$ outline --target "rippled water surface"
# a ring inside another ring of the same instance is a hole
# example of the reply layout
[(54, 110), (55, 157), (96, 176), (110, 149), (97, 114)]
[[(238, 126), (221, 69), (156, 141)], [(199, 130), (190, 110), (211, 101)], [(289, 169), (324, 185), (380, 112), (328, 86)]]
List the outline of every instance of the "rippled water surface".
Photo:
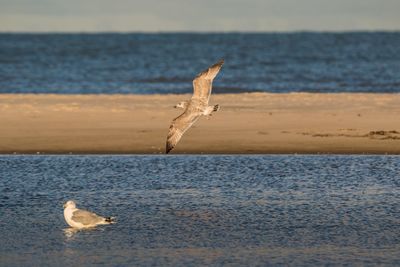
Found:
[[(113, 265), (124, 266), (147, 265), (171, 266), (238, 265), (254, 266), (270, 264), (302, 266), (329, 264), (370, 265), (400, 265), (400, 156), (243, 156), (0, 156), (0, 266), (35, 266), (58, 265), (68, 266)], [(117, 224), (69, 234), (64, 231), (68, 226), (64, 223), (62, 204), (69, 199), (77, 200), (79, 207), (89, 209), (103, 215), (117, 216)]]
[(400, 92), (400, 32), (360, 32), (338, 33), (271, 33), (249, 34), (234, 33), (224, 34), (48, 34), (0, 34), (0, 93), (126, 93), (143, 94), (192, 93), (192, 79), (201, 71), (221, 58), (226, 60), (224, 67), (214, 82), (214, 93), (265, 92)]

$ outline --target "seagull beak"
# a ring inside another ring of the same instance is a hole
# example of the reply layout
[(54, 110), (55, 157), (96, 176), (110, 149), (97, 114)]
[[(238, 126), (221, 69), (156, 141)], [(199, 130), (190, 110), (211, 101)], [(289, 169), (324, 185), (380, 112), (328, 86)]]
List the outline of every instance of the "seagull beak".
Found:
[(63, 204), (63, 208), (65, 209), (66, 208), (66, 204)]

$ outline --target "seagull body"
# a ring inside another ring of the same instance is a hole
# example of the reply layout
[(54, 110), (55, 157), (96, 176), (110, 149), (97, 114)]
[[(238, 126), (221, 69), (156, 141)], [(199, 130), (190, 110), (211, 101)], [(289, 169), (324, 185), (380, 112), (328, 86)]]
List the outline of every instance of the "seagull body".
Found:
[(76, 202), (69, 200), (64, 205), (64, 217), (68, 225), (74, 228), (80, 229), (85, 228), (89, 228), (94, 227), (98, 225), (105, 225), (113, 223), (114, 221), (112, 217), (102, 217), (94, 213), (76, 208)]
[(194, 91), (191, 100), (179, 102), (175, 107), (184, 109), (183, 113), (172, 121), (167, 138), (166, 147), (166, 153), (169, 153), (177, 144), (185, 132), (202, 116), (211, 116), (213, 112), (219, 111), (219, 105), (209, 106), (208, 104), (212, 89), (212, 83), (225, 61), (221, 60), (204, 71), (199, 74), (193, 81), (193, 85)]

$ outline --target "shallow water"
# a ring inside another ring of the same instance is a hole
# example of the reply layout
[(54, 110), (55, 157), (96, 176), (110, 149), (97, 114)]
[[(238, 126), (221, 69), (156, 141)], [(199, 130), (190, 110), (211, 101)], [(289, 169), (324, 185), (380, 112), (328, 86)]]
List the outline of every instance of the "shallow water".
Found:
[[(93, 265), (116, 265), (121, 266), (144, 265), (170, 266), (239, 265), (255, 266), (269, 264), (283, 265), (362, 264), (400, 265), (400, 156), (236, 156), (0, 156), (0, 234), (2, 242), (0, 249), (0, 266)], [(63, 232), (68, 226), (64, 223), (62, 204), (69, 199), (77, 200), (79, 207), (89, 209), (103, 215), (117, 216), (117, 224), (70, 234)]]
[(224, 67), (214, 83), (213, 93), (268, 92), (400, 92), (400, 32), (360, 32), (338, 33), (270, 33), (248, 34), (235, 33), (221, 34), (38, 34), (0, 34), (0, 93), (106, 93), (126, 93), (143, 94), (192, 93), (192, 79), (201, 71), (221, 58), (226, 60)]

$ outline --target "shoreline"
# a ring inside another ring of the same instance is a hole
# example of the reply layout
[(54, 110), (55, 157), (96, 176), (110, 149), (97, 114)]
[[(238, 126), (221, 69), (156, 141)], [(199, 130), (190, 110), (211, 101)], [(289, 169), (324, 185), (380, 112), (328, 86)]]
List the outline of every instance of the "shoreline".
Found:
[[(238, 94), (212, 94), (209, 104), (219, 104), (221, 109), (208, 120), (204, 117), (185, 133), (180, 142), (170, 154), (328, 154), (400, 154), (400, 94), (382, 93), (242, 93)], [(163, 154), (167, 132), (171, 121), (183, 111), (172, 108), (176, 103), (188, 99), (192, 95), (124, 95), (24, 94), (0, 94), (0, 154), (72, 154)]]

